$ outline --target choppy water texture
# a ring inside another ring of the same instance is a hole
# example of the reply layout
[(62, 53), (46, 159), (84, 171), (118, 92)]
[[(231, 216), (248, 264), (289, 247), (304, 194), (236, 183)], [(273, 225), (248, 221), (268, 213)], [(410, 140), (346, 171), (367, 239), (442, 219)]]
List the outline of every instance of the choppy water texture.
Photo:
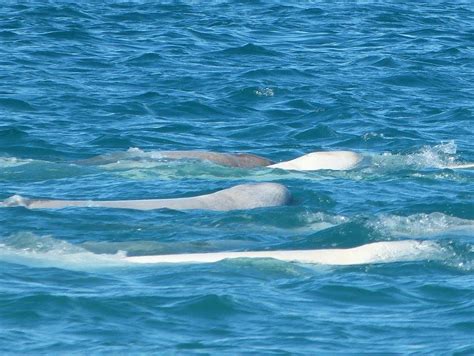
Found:
[[(232, 212), (91, 209), (29, 210), (21, 207), (0, 209), (0, 352), (26, 353), (190, 352), (215, 353), (298, 353), (331, 352), (474, 353), (474, 241), (473, 170), (443, 167), (474, 161), (473, 125), (474, 95), (474, 8), (471, 2), (297, 2), (292, 5), (268, 1), (188, 3), (95, 2), (46, 4), (41, 1), (5, 2), (0, 11), (0, 200), (15, 194), (36, 198), (93, 199), (129, 199), (192, 196), (251, 181), (275, 181), (287, 185), (294, 195), (292, 206)], [(232, 260), (212, 264), (132, 266), (122, 263), (124, 255), (284, 249), (347, 248), (374, 242), (407, 239), (433, 241), (443, 254), (417, 260), (343, 267), (289, 263), (272, 260)], [(236, 169), (203, 162), (161, 160), (153, 151), (201, 149), (225, 152), (250, 152), (279, 162), (316, 150), (349, 149), (365, 154), (367, 163), (350, 172), (290, 172), (268, 169)], [(77, 164), (82, 159), (115, 152), (122, 152), (121, 159), (94, 165)]]

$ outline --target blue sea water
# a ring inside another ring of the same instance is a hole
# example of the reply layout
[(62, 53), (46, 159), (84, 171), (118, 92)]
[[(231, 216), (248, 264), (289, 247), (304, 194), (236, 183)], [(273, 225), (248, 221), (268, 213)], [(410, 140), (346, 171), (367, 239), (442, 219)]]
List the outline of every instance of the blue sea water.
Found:
[[(280, 182), (294, 194), (291, 206), (228, 212), (68, 208), (59, 210), (29, 210), (22, 207), (0, 208), (0, 352), (25, 354), (186, 353), (312, 354), (316, 352), (474, 354), (474, 170), (445, 168), (474, 161), (474, 6), (472, 2), (346, 1), (247, 1), (85, 2), (5, 1), (0, 10), (0, 200), (16, 194), (36, 198), (77, 199), (136, 199), (189, 196), (211, 192), (245, 182)], [(443, 255), (423, 260), (349, 266), (308, 265), (267, 259), (231, 260), (211, 264), (147, 265), (135, 267), (122, 263), (124, 255), (291, 249), (348, 248), (375, 242), (408, 239), (431, 241), (439, 246)], [(160, 160), (142, 152), (195, 149), (253, 153), (281, 162), (313, 151), (345, 149), (363, 153), (368, 163), (349, 171), (290, 172), (265, 168), (249, 169), (222, 167), (208, 162)], [(122, 158), (99, 165), (79, 165), (81, 159), (118, 152)]]

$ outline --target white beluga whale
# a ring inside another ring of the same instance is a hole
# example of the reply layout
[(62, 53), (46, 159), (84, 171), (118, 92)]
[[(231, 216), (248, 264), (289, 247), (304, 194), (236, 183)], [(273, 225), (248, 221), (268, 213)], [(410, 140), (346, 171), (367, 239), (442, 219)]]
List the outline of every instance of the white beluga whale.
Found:
[(200, 210), (225, 211), (236, 210), (241, 210), (288, 205), (291, 199), (291, 195), (288, 189), (284, 185), (276, 183), (256, 183), (254, 184), (243, 184), (209, 194), (183, 198), (167, 199), (120, 200), (103, 201), (97, 200), (52, 200), (30, 199), (15, 195), (7, 199), (0, 203), (0, 207), (11, 207), (22, 206), (31, 209), (57, 209), (71, 207), (108, 208), (116, 208), (145, 210), (160, 209), (189, 210), (193, 209)]
[(291, 250), (230, 252), (180, 254), (166, 255), (133, 256), (124, 258), (128, 262), (140, 264), (195, 263), (213, 263), (228, 259), (249, 258), (269, 258), (283, 261), (313, 264), (336, 265), (356, 265), (374, 263), (384, 263), (408, 261), (414, 261), (426, 259), (436, 259), (441, 257), (442, 248), (434, 242), (427, 241), (405, 240), (403, 241), (385, 241), (372, 243), (352, 248), (342, 249)]
[[(231, 252), (220, 252), (181, 254), (153, 254), (137, 256), (128, 256), (122, 251), (111, 253), (98, 253), (91, 251), (86, 247), (79, 246), (44, 236), (39, 244), (25, 240), (17, 246), (15, 240), (0, 245), (0, 261), (43, 267), (54, 267), (78, 270), (86, 270), (105, 267), (141, 266), (167, 264), (188, 264), (213, 263), (225, 260), (249, 259), (273, 259), (286, 262), (338, 266), (425, 261), (442, 260), (449, 256), (449, 252), (436, 242), (411, 240), (397, 241), (384, 241), (367, 244), (351, 248), (316, 249), (312, 250), (278, 250)], [(47, 241), (45, 245), (43, 239)]]
[(77, 163), (89, 165), (102, 165), (116, 162), (122, 160), (159, 159), (181, 160), (186, 159), (208, 161), (221, 165), (231, 167), (247, 168), (264, 167), (301, 171), (326, 170), (347, 170), (355, 168), (362, 160), (363, 156), (355, 152), (349, 151), (327, 151), (313, 152), (302, 156), (292, 160), (276, 163), (266, 158), (251, 154), (243, 153), (222, 153), (206, 151), (164, 151), (146, 152), (133, 148), (125, 152), (107, 154), (80, 161)]
[(332, 151), (326, 152), (320, 151), (322, 152), (313, 152), (292, 160), (270, 165), (267, 167), (289, 170), (303, 171), (324, 170), (349, 170), (355, 168), (362, 160), (362, 155), (351, 151)]

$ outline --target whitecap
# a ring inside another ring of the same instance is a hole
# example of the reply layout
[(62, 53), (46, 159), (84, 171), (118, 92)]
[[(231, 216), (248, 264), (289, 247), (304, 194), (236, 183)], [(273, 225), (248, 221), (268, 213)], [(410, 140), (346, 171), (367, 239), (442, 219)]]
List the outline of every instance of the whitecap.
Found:
[(423, 213), (415, 214), (407, 216), (389, 215), (381, 215), (368, 222), (367, 226), (376, 230), (383, 235), (388, 235), (396, 237), (426, 237), (444, 234), (463, 232), (474, 233), (474, 221), (472, 220), (458, 218), (437, 212), (427, 214)]
[(8, 237), (1, 240), (0, 245), (0, 261), (37, 267), (51, 267), (74, 270), (85, 270), (124, 266), (128, 263), (124, 260), (125, 256), (124, 252), (120, 251), (115, 254), (96, 254), (88, 251), (81, 247), (63, 240), (56, 239), (50, 236), (40, 236), (27, 232), (23, 232)]
[(453, 140), (433, 146), (425, 146), (416, 152), (408, 154), (395, 154), (387, 152), (382, 154), (373, 154), (368, 156), (371, 158), (372, 166), (382, 168), (393, 170), (396, 169), (417, 169), (438, 168), (442, 169), (447, 168), (459, 168), (463, 166), (467, 168), (470, 164), (465, 164), (457, 161), (457, 147)]
[(0, 168), (7, 168), (19, 166), (27, 164), (32, 162), (35, 160), (29, 159), (24, 159), (13, 157), (0, 157)]

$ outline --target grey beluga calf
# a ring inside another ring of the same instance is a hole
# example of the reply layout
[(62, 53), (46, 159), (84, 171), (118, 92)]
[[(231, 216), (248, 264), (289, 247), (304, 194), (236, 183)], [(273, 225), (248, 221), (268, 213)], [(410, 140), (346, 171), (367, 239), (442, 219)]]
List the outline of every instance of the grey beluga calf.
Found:
[(7, 199), (0, 203), (0, 207), (11, 207), (22, 206), (31, 209), (57, 209), (70, 207), (107, 208), (115, 208), (145, 210), (160, 209), (188, 210), (193, 209), (204, 210), (221, 211), (240, 210), (280, 206), (289, 204), (291, 197), (289, 190), (283, 185), (276, 183), (256, 183), (254, 184), (243, 184), (209, 194), (183, 198), (164, 199), (120, 200), (111, 200), (107, 201), (95, 200), (54, 200), (30, 199), (15, 195)]

